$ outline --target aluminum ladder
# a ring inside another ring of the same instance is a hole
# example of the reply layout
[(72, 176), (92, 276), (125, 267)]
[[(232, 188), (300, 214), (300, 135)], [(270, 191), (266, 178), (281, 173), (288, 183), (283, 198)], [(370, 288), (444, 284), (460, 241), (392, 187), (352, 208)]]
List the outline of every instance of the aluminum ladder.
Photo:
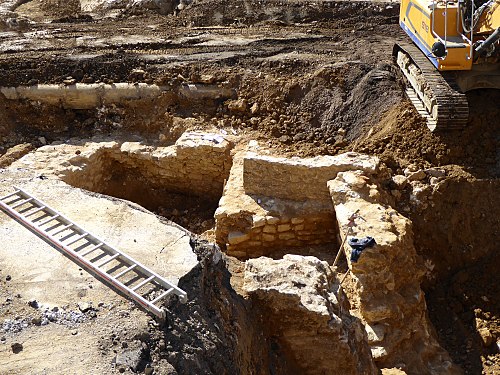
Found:
[(163, 299), (172, 294), (179, 296), (181, 302), (185, 302), (187, 298), (187, 293), (124, 253), (114, 248), (102, 240), (83, 229), (45, 203), (19, 188), (15, 188), (15, 192), (0, 198), (0, 209), (8, 215), (58, 249), (77, 264), (125, 294), (145, 309), (161, 319), (165, 319), (165, 311), (160, 304)]

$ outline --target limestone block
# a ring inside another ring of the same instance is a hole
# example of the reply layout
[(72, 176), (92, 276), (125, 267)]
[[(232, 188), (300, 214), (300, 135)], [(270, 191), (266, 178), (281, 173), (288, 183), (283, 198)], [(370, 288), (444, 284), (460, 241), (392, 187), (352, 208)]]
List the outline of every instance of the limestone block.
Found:
[(199, 131), (195, 131), (191, 132), (186, 132), (176, 141), (175, 145), (176, 149), (180, 156), (183, 156), (191, 158), (197, 163), (204, 159), (193, 155), (193, 149), (204, 150), (201, 155), (206, 156), (210, 152), (217, 152), (217, 158), (219, 158), (221, 153), (228, 153), (233, 146), (233, 143), (227, 140), (223, 134), (211, 133), (207, 133)]
[(274, 241), (276, 237), (274, 235), (270, 234), (268, 234), (264, 233), (262, 236), (262, 240), (267, 242), (272, 241)]
[(133, 154), (148, 160), (151, 160), (151, 156), (153, 148), (149, 146), (144, 145), (139, 142), (123, 142), (120, 148), (120, 151), (127, 154)]
[(284, 233), (280, 233), (278, 236), (279, 239), (282, 240), (290, 240), (295, 238), (295, 234), (291, 232), (286, 232)]
[(261, 216), (255, 215), (251, 218), (253, 219), (252, 226), (255, 228), (263, 227), (266, 223), (266, 218)]
[(250, 235), (248, 233), (236, 232), (230, 232), (228, 235), (228, 241), (230, 245), (236, 245), (246, 241), (249, 239), (250, 239)]
[(271, 225), (275, 225), (275, 224), (279, 223), (280, 219), (277, 217), (270, 216), (266, 216), (266, 220), (267, 224)]
[(291, 221), (292, 224), (302, 224), (304, 221), (304, 219), (302, 218), (292, 218)]
[(377, 158), (355, 153), (348, 153), (335, 156), (321, 156), (307, 159), (297, 158), (284, 158), (258, 154), (254, 152), (247, 152), (244, 159), (244, 176), (243, 180), (245, 192), (251, 194), (269, 195), (270, 191), (274, 197), (290, 199), (299, 201), (308, 199), (329, 200), (329, 193), (325, 182), (336, 177), (338, 172), (347, 170), (360, 169), (368, 173), (375, 173), (379, 162)]
[(280, 232), (286, 232), (290, 230), (291, 230), (291, 225), (289, 224), (281, 224), (277, 226), (277, 231)]
[(302, 224), (298, 225), (297, 225), (292, 228), (296, 231), (302, 231), (304, 229), (304, 225)]
[(263, 228), (263, 232), (266, 233), (275, 233), (277, 232), (277, 228), (275, 226), (269, 225), (265, 225)]
[(260, 247), (262, 246), (262, 242), (261, 241), (257, 241), (253, 240), (254, 241), (249, 241), (245, 244), (249, 247)]
[(371, 357), (367, 343), (363, 338), (363, 331), (359, 320), (349, 315), (347, 307), (339, 308), (339, 301), (331, 290), (336, 289), (334, 275), (327, 262), (321, 261), (315, 257), (286, 254), (280, 261), (264, 257), (248, 260), (245, 264), (244, 282), (243, 288), (254, 301), (254, 306), (261, 308), (269, 328), (269, 335), (277, 337), (281, 345), (291, 352), (295, 361), (301, 368), (303, 374), (339, 374), (352, 375), (377, 373)]

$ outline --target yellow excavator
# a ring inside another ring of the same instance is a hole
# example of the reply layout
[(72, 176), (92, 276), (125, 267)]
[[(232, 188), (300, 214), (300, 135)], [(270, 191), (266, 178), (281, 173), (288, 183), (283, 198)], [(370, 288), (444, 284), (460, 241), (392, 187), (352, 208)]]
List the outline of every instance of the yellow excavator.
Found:
[[(441, 1), (411, 0), (401, 0), (399, 24), (414, 43), (399, 43), (394, 46), (393, 55), (397, 64), (407, 80), (407, 94), (419, 113), (427, 119), (427, 125), (431, 131), (443, 131), (464, 128), (467, 124), (469, 109), (465, 91), (481, 88), (489, 88), (500, 89), (500, 0), (445, 0)], [(497, 107), (500, 103), (490, 103)]]

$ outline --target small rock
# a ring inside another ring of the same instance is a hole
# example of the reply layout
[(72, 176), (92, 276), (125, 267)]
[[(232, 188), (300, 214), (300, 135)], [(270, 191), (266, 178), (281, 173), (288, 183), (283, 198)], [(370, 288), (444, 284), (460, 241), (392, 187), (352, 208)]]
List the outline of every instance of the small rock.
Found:
[(164, 351), (166, 346), (165, 342), (164, 340), (160, 340), (158, 346), (158, 348), (162, 351)]
[(372, 357), (375, 359), (379, 359), (384, 357), (387, 356), (387, 352), (385, 348), (381, 346), (372, 346), (371, 349)]
[(493, 342), (493, 337), (491, 333), (488, 328), (480, 328), (478, 331), (478, 332), (482, 339), (483, 343), (483, 344), (485, 347), (489, 347)]
[(40, 142), (41, 143), (44, 145), (48, 144), (47, 143), (46, 138), (44, 137), (39, 137), (38, 139)]
[(39, 317), (36, 317), (32, 318), (31, 322), (33, 325), (40, 326), (42, 322), (42, 319)]
[(216, 78), (214, 75), (202, 74), (199, 79), (199, 82), (207, 84), (212, 84), (215, 82)]
[(11, 275), (7, 275), (6, 277), (6, 281), (11, 281), (12, 278)]
[(418, 171), (417, 165), (411, 164), (404, 170), (404, 175), (408, 177), (411, 173)]
[(446, 174), (444, 170), (439, 169), (435, 168), (427, 168), (429, 169), (425, 169), (425, 173), (430, 176), (433, 177), (440, 178), (445, 177)]
[(29, 306), (35, 309), (38, 309), (39, 307), (38, 301), (34, 300), (30, 300), (28, 303), (28, 307)]
[(420, 181), (426, 178), (426, 174), (423, 170), (419, 170), (415, 172), (410, 172), (408, 175), (408, 180), (413, 181)]
[(124, 351), (116, 356), (116, 366), (123, 366), (131, 368), (134, 372), (138, 370), (143, 354), (143, 348), (139, 348), (137, 349), (133, 349)]
[(251, 114), (255, 114), (259, 111), (259, 107), (257, 103), (255, 103), (251, 106), (250, 110)]
[(431, 177), (429, 181), (430, 183), (430, 185), (434, 186), (438, 184), (439, 182), (439, 178), (435, 177)]
[(16, 354), (22, 351), (23, 349), (23, 345), (20, 343), (14, 342), (16, 343), (11, 344), (11, 346), (12, 352)]
[(78, 331), (76, 330), (72, 330), (71, 333), (73, 335), (77, 335)]
[(246, 111), (248, 107), (248, 103), (246, 99), (237, 99), (239, 100), (234, 100), (229, 102), (228, 105), (228, 109), (233, 112), (240, 112), (242, 113)]
[(392, 180), (397, 188), (397, 189), (402, 190), (407, 184), (407, 179), (405, 176), (401, 175), (396, 175), (392, 177)]
[(78, 307), (81, 312), (86, 312), (93, 308), (92, 307), (91, 304), (90, 304), (86, 302), (79, 302), (78, 305)]
[(282, 143), (288, 143), (292, 141), (292, 138), (287, 135), (282, 135), (284, 136), (279, 137), (279, 141)]

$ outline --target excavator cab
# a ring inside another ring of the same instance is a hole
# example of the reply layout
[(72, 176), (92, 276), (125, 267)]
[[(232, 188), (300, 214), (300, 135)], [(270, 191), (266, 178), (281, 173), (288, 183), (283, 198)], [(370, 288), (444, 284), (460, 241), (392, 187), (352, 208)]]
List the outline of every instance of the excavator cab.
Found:
[(476, 88), (491, 88), (500, 89), (500, 0), (456, 0), (440, 1), (418, 0), (401, 0), (400, 16), (399, 23), (413, 43), (399, 43), (394, 46), (393, 54), (397, 63), (408, 82), (407, 94), (416, 108), (427, 120), (428, 127), (433, 131), (460, 129), (466, 126), (469, 112), (465, 92)]

